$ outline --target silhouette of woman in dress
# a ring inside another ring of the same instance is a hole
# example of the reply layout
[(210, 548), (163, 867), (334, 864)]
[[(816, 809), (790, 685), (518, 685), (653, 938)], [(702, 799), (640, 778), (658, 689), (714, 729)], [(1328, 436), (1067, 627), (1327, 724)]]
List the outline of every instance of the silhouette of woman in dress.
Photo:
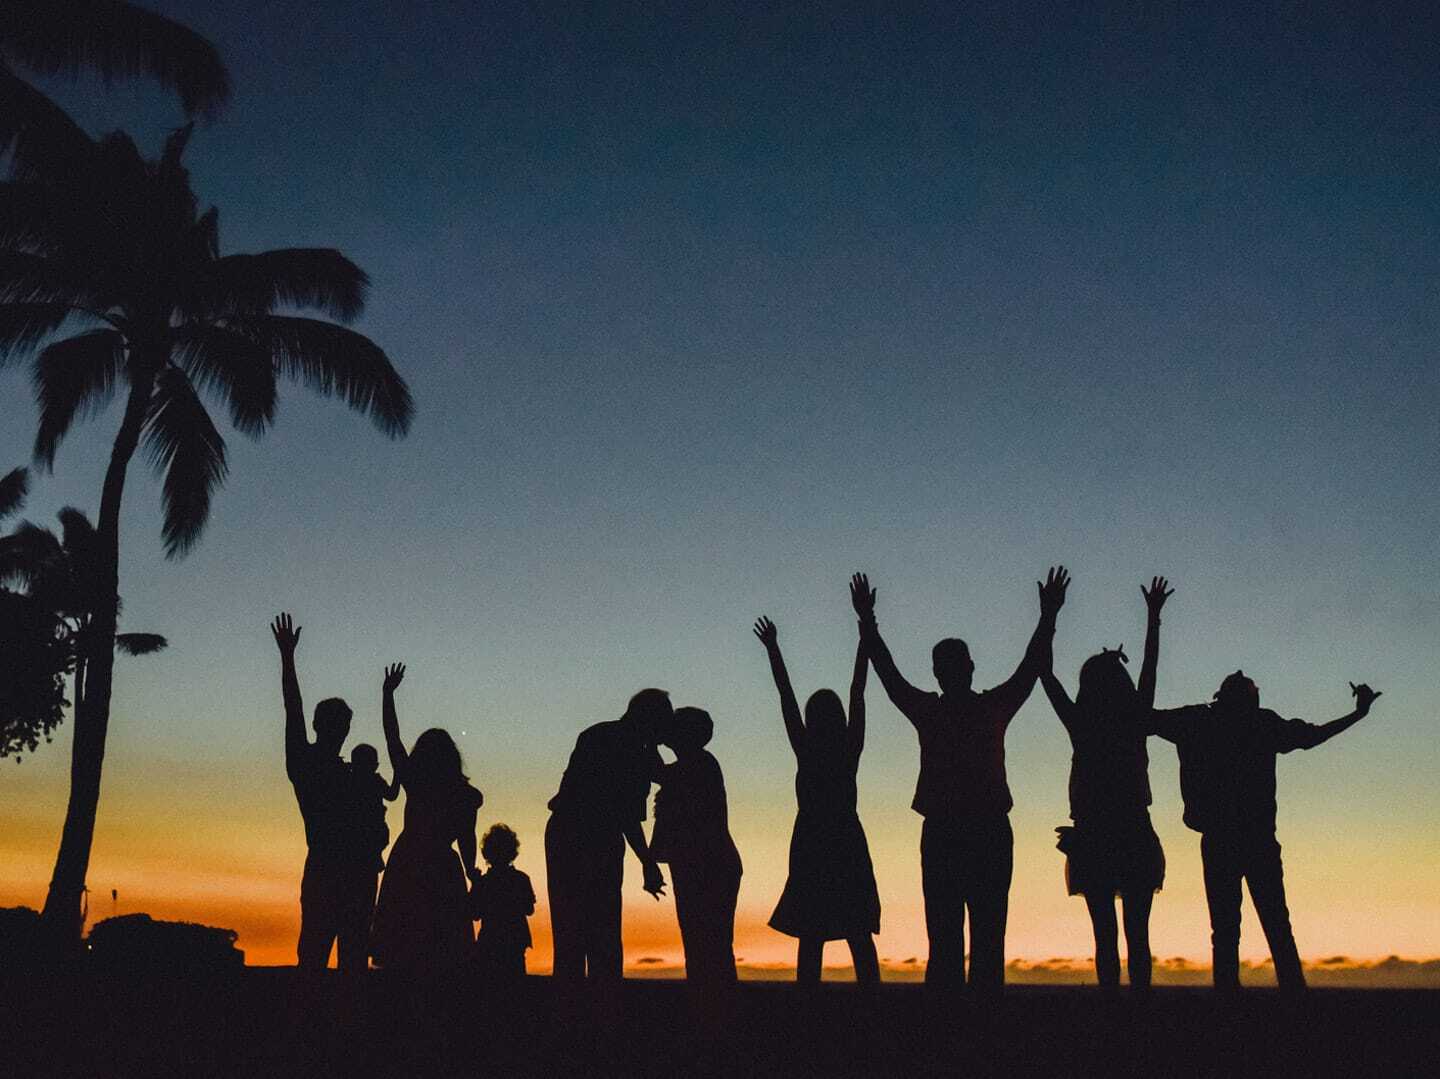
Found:
[(406, 793), (403, 831), (393, 845), (382, 882), (372, 933), (372, 954), (381, 965), (418, 971), (463, 962), (473, 944), (467, 883), (480, 877), (476, 864), (475, 816), (484, 799), (464, 775), (461, 755), (449, 733), (436, 727), (421, 733), (408, 755), (400, 736), (393, 694), (405, 675), (404, 664), (394, 664), (384, 671), (382, 722), (394, 776)]
[(1120, 969), (1115, 903), (1117, 895), (1122, 903), (1131, 987), (1138, 990), (1150, 987), (1152, 961), (1147, 928), (1154, 894), (1163, 886), (1165, 864), (1164, 852), (1151, 824), (1146, 733), (1155, 695), (1160, 610), (1171, 592), (1164, 577), (1153, 577), (1150, 589), (1141, 588), (1147, 604), (1147, 631), (1138, 691), (1126, 670), (1124, 649), (1106, 650), (1087, 659), (1080, 670), (1078, 693), (1073, 703), (1048, 665), (1041, 676), (1045, 692), (1070, 737), (1073, 751), (1069, 788), (1072, 827), (1058, 827), (1059, 847), (1065, 854), (1068, 893), (1085, 897), (1094, 929), (1096, 978), (1103, 989), (1118, 988)]
[(816, 691), (807, 702), (803, 720), (778, 644), (777, 627), (763, 616), (752, 629), (766, 648), (781, 701), (782, 718), (797, 761), (796, 790), (798, 809), (791, 840), (788, 879), (768, 925), (798, 939), (797, 981), (806, 987), (819, 984), (823, 946), (827, 940), (845, 939), (851, 949), (857, 981), (871, 987), (879, 982), (878, 959), (872, 935), (879, 931), (880, 904), (867, 842), (856, 808), (858, 764), (863, 750), (865, 729), (864, 692), (869, 661), (863, 645), (857, 645), (850, 695), (849, 722), (837, 693), (827, 689)]

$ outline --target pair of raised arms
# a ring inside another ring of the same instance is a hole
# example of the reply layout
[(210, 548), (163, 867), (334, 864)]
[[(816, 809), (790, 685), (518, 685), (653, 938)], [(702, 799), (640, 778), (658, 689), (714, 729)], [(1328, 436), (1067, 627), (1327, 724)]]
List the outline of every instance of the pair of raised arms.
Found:
[[(272, 635), (282, 655), (293, 657), (303, 628), (294, 625), (293, 618), (289, 613), (281, 612), (270, 624)], [(404, 679), (406, 667), (402, 662), (385, 666), (382, 687), (383, 692), (392, 693)]]
[[(1050, 569), (1044, 582), (1036, 581), (1042, 612), (1052, 614), (1063, 606), (1070, 579), (1068, 572), (1062, 565)], [(878, 590), (870, 586), (867, 574), (855, 572), (850, 581), (850, 595), (856, 615), (863, 621), (873, 619)], [(769, 618), (761, 615), (752, 628), (757, 638), (768, 647), (776, 643), (778, 636), (777, 628)], [(1163, 590), (1164, 578), (1155, 578), (1151, 588)], [(1157, 612), (1159, 606), (1170, 593), (1165, 591), (1157, 603), (1151, 605)], [(1147, 603), (1151, 603), (1150, 593), (1146, 593)]]

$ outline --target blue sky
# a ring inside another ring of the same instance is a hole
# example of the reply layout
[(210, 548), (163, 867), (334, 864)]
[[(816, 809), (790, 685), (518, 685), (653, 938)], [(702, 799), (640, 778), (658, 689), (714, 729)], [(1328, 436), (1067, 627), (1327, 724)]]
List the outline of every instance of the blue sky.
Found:
[[(297, 850), (300, 826), (280, 769), (278, 691), (265, 619), (284, 606), (304, 625), (302, 672), (309, 701), (338, 692), (357, 705), (357, 734), (377, 742), (380, 665), (409, 661), (401, 718), (455, 729), (494, 815), (518, 824), (538, 879), (543, 811), (579, 726), (616, 715), (632, 690), (654, 683), (712, 711), (748, 877), (741, 905), (763, 920), (782, 880), (793, 773), (751, 618), (774, 617), (800, 692), (847, 678), (854, 639), (844, 580), (864, 568), (880, 587), (880, 617), (902, 669), (921, 682), (938, 636), (968, 638), (984, 685), (1008, 675), (1034, 622), (1034, 577), (1063, 560), (1076, 576), (1055, 649), (1064, 680), (1101, 644), (1142, 644), (1141, 579), (1171, 576), (1158, 699), (1170, 705), (1206, 699), (1226, 672), (1243, 666), (1278, 711), (1324, 720), (1348, 710), (1347, 678), (1384, 688), (1375, 716), (1337, 743), (1281, 767), (1281, 816), (1303, 950), (1436, 952), (1435, 674), (1440, 608), (1433, 582), (1440, 371), (1435, 362), (1440, 251), (1433, 18), (1408, 9), (1232, 17), (1186, 6), (1141, 16), (1122, 6), (1060, 15), (1046, 5), (785, 8), (614, 4), (579, 15), (562, 5), (360, 4), (157, 4), (218, 41), (238, 87), (225, 118), (196, 135), (188, 155), (200, 196), (220, 206), (224, 249), (333, 244), (368, 269), (375, 286), (361, 329), (387, 349), (418, 400), (412, 436), (391, 444), (336, 404), (286, 392), (275, 429), (259, 444), (230, 436), (231, 473), (200, 548), (178, 564), (161, 558), (157, 486), (137, 461), (126, 498), (122, 575), (126, 627), (168, 634), (170, 652), (123, 666), (96, 867), (126, 864), (103, 821), (157, 813), (158, 767), (184, 763), (171, 812), (213, 814)], [(1019, 858), (1011, 954), (1088, 954), (1082, 905), (1065, 900), (1049, 827), (1064, 821), (1068, 746), (1038, 694), (1017, 719), (1009, 744)], [(875, 685), (861, 789), (896, 949), (913, 949), (918, 898), (913, 737)], [(1157, 950), (1204, 955), (1194, 838), (1180, 828), (1173, 753), (1157, 744), (1151, 770), (1175, 899), (1157, 904)], [(67, 502), (94, 510), (114, 411), (73, 433), (30, 503), (37, 520)], [(78, 85), (54, 90), (94, 130), (123, 125), (151, 146), (179, 119), (157, 92)], [(1, 779), (58, 836), (65, 762), (60, 744)], [(0, 467), (27, 460), (35, 416), (23, 370), (1, 372)], [(1365, 919), (1347, 906), (1347, 888), (1383, 880)]]

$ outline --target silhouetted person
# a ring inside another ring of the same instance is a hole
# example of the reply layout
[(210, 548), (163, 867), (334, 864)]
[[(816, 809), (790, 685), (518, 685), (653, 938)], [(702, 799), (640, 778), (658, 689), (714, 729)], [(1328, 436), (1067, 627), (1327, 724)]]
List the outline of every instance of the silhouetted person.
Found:
[(686, 979), (694, 994), (701, 1019), (721, 1026), (733, 1013), (736, 970), (733, 945), (735, 916), (742, 871), (741, 860), (728, 829), (728, 810), (724, 778), (717, 760), (705, 749), (713, 735), (713, 721), (707, 712), (694, 707), (678, 708), (660, 740), (675, 752), (677, 759), (659, 770), (651, 851), (657, 861), (668, 862), (685, 957)]
[(400, 790), (398, 782), (387, 781), (378, 774), (378, 754), (374, 746), (367, 743), (359, 743), (352, 748), (350, 761), (351, 777), (357, 802), (356, 811), (358, 821), (362, 824), (369, 844), (375, 852), (377, 862), (383, 869), (383, 854), (390, 837), (386, 816), (386, 803), (395, 801)]
[(768, 618), (761, 617), (752, 629), (766, 649), (780, 699), (782, 720), (797, 763), (795, 786), (798, 811), (792, 831), (787, 882), (768, 924), (779, 932), (797, 938), (797, 982), (811, 988), (820, 982), (824, 942), (843, 938), (849, 945), (858, 983), (869, 988), (879, 984), (879, 965), (872, 934), (879, 932), (880, 903), (866, 837), (857, 810), (857, 775), (865, 737), (865, 688), (868, 664), (863, 641), (857, 643), (849, 700), (849, 719), (835, 691), (819, 689), (808, 698), (803, 720), (778, 643), (778, 630)]
[(673, 711), (665, 691), (646, 688), (632, 697), (624, 715), (618, 720), (593, 725), (580, 733), (556, 795), (549, 802), (550, 815), (545, 836), (547, 883), (554, 949), (554, 976), (564, 993), (572, 995), (588, 976), (608, 994), (600, 1004), (615, 1008), (622, 977), (621, 900), (625, 846), (627, 842), (643, 866), (643, 888), (658, 900), (664, 893), (665, 881), (648, 848), (642, 825), (646, 817), (650, 783), (661, 763), (655, 748), (657, 732), (671, 720)]
[(481, 853), (489, 868), (474, 884), (472, 891), (472, 916), (480, 921), (476, 952), (482, 972), (492, 982), (515, 982), (526, 975), (525, 951), (533, 944), (527, 918), (534, 913), (536, 899), (529, 876), (513, 866), (519, 851), (519, 840), (514, 831), (506, 825), (497, 823), (487, 830), (481, 841)]
[(403, 830), (391, 850), (375, 911), (371, 952), (382, 965), (416, 972), (454, 965), (468, 958), (473, 943), (467, 881), (477, 879), (475, 827), (483, 795), (468, 782), (459, 750), (447, 731), (435, 727), (422, 732), (408, 753), (400, 736), (394, 694), (406, 674), (404, 664), (393, 664), (385, 669), (382, 687), (382, 723), (394, 777), (406, 794)]
[(301, 631), (286, 612), (275, 618), (270, 627), (282, 660), (281, 681), (285, 712), (285, 754), (287, 775), (293, 787), (304, 822), (308, 851), (301, 886), (301, 924), (297, 952), (299, 966), (306, 970), (323, 970), (338, 939), (338, 967), (350, 973), (368, 968), (368, 936), (380, 865), (378, 857), (360, 822), (350, 768), (338, 755), (350, 729), (352, 713), (346, 702), (336, 697), (319, 701), (312, 717), (317, 740), (312, 744), (305, 733), (303, 706), (295, 665), (295, 653)]
[(969, 911), (971, 939), (970, 986), (982, 992), (998, 992), (1004, 982), (1004, 941), (1013, 864), (1013, 835), (1007, 815), (1013, 804), (1006, 777), (1004, 740), (1007, 727), (1029, 695), (1039, 674), (1047, 667), (1057, 612), (1063, 604), (1069, 579), (1063, 566), (1051, 569), (1044, 584), (1038, 584), (1041, 614), (1025, 655), (1009, 680), (981, 694), (972, 689), (974, 666), (964, 640), (942, 639), (932, 650), (933, 669), (941, 693), (922, 691), (903, 679), (877, 629), (873, 595), (865, 576), (857, 574), (852, 589), (860, 619), (862, 641), (891, 701), (915, 727), (921, 747), (920, 771), (912, 808), (924, 817), (921, 852), (926, 922), (930, 945), (926, 984), (948, 991), (965, 986), (965, 914)]
[(1258, 687), (1240, 670), (1225, 677), (1212, 703), (1152, 712), (1152, 732), (1177, 745), (1185, 825), (1201, 833), (1201, 855), (1212, 930), (1213, 978), (1216, 989), (1238, 991), (1241, 881), (1246, 881), (1273, 959), (1278, 984), (1282, 990), (1303, 990), (1305, 981), (1286, 905), (1280, 844), (1276, 841), (1276, 754), (1316, 747), (1362, 719), (1380, 694), (1366, 685), (1350, 685), (1357, 707), (1345, 716), (1318, 726), (1299, 719), (1285, 719), (1259, 705)]
[(1120, 972), (1115, 898), (1121, 898), (1132, 989), (1150, 987), (1152, 962), (1147, 928), (1154, 894), (1164, 885), (1165, 855), (1148, 815), (1151, 802), (1146, 735), (1154, 700), (1158, 659), (1160, 610), (1171, 592), (1164, 577), (1154, 577), (1149, 589), (1141, 588), (1147, 607), (1147, 629), (1138, 691), (1126, 670), (1124, 649), (1104, 650), (1081, 665), (1078, 695), (1073, 703), (1049, 666), (1041, 673), (1042, 684), (1072, 743), (1069, 796), (1072, 827), (1059, 828), (1061, 850), (1066, 854), (1066, 881), (1069, 894), (1085, 897), (1094, 931), (1096, 979), (1103, 988), (1118, 988)]

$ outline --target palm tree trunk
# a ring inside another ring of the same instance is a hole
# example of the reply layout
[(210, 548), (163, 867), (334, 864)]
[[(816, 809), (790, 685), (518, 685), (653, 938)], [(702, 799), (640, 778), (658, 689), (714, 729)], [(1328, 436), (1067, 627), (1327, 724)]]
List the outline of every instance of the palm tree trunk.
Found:
[(44, 924), (60, 954), (77, 952), (83, 929), (82, 903), (93, 839), (108, 726), (118, 611), (118, 533), (120, 509), (127, 469), (143, 429), (154, 380), (135, 371), (127, 405), (105, 476), (97, 525), (98, 593), (95, 599), (94, 618), (83, 640), (81, 660), (85, 681), (83, 696), (78, 691), (74, 717), (70, 796), (59, 849), (43, 912)]

